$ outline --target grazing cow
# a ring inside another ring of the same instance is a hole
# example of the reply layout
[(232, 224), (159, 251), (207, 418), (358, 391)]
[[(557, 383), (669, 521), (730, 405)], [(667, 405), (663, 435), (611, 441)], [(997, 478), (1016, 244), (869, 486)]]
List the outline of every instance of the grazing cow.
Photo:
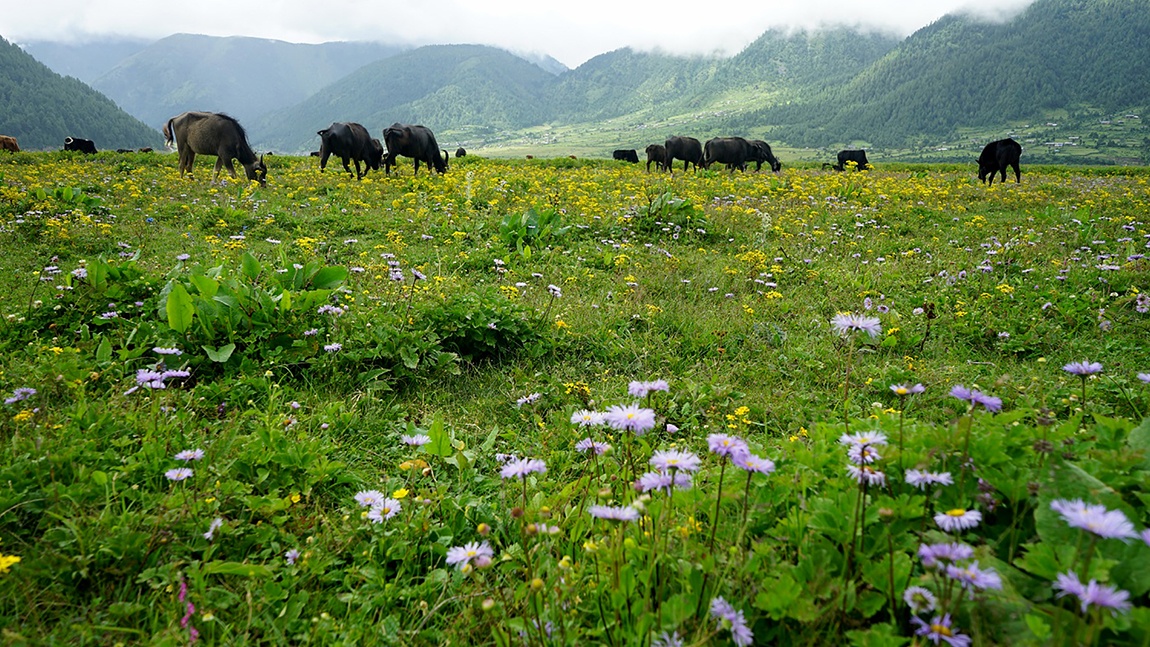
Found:
[(467, 154), (466, 150), (462, 147), (459, 147), (455, 152), (455, 157), (457, 158), (461, 158), (466, 156)]
[(308, 156), (315, 157), (319, 157), (320, 155), (320, 151), (311, 151)]
[(667, 162), (666, 157), (666, 149), (664, 145), (656, 144), (650, 144), (645, 150), (647, 157), (646, 169), (649, 174), (651, 163), (655, 163), (657, 170), (664, 168)]
[(16, 137), (8, 136), (0, 136), (0, 151), (7, 151), (18, 152), (20, 151)]
[[(383, 146), (378, 139), (371, 138), (368, 130), (360, 124), (352, 122), (337, 122), (318, 132), (321, 138), (320, 161), (320, 171), (324, 170), (330, 155), (334, 154), (341, 159), (344, 168), (350, 175), (349, 161), (354, 161), (356, 180), (360, 179), (367, 174), (368, 170), (379, 170), (384, 154)], [(366, 164), (361, 174), (360, 161)]]
[(723, 137), (710, 139), (705, 143), (704, 152), (703, 169), (708, 168), (716, 162), (726, 164), (732, 173), (735, 169), (744, 170), (748, 161), (754, 161), (758, 154), (757, 149), (742, 137)]
[(165, 142), (169, 147), (174, 142), (178, 150), (180, 177), (186, 172), (190, 175), (196, 154), (217, 156), (212, 182), (218, 177), (221, 167), (226, 167), (233, 178), (238, 178), (232, 160), (238, 160), (243, 167), (247, 178), (259, 182), (261, 186), (266, 186), (267, 168), (262, 157), (257, 158), (249, 144), (244, 129), (234, 118), (220, 113), (198, 112), (186, 112), (168, 120), (164, 127)]
[(525, 158), (529, 160), (534, 159), (534, 156), (529, 154), (528, 156), (527, 154)]
[(448, 166), (448, 156), (446, 151), (441, 151), (431, 130), (421, 125), (408, 125), (395, 123), (383, 131), (387, 152), (385, 163), (385, 172), (390, 173), (391, 166), (395, 165), (396, 157), (400, 155), (412, 158), (414, 162), (414, 171), (417, 175), (420, 161), (425, 162), (429, 169), (433, 168), (441, 174), (446, 173)]
[(145, 147), (143, 148), (138, 149), (138, 152), (143, 153), (150, 153), (154, 152), (152, 147)]
[(848, 162), (854, 162), (856, 170), (860, 171), (867, 170), (872, 167), (867, 159), (865, 150), (842, 150), (837, 155), (837, 164), (831, 167), (840, 172), (845, 170)]
[(568, 155), (569, 159), (577, 159), (575, 155)]
[(612, 155), (614, 160), (626, 161), (635, 164), (639, 163), (637, 152), (633, 149), (619, 149), (613, 151)]
[(756, 171), (761, 170), (762, 162), (767, 162), (772, 171), (777, 173), (781, 170), (782, 164), (773, 154), (770, 146), (765, 141), (759, 140), (750, 140), (749, 142), (754, 149), (754, 155), (751, 161), (756, 161)]
[(122, 154), (127, 153), (131, 153), (135, 152), (131, 149), (127, 149), (121, 148), (120, 149), (116, 149), (116, 153)]
[(670, 136), (665, 143), (666, 158), (665, 163), (665, 170), (672, 170), (673, 162), (677, 159), (684, 160), (684, 172), (688, 169), (689, 165), (694, 164), (696, 169), (703, 165), (704, 160), (702, 144), (695, 138), (688, 137)]
[(63, 150), (68, 151), (75, 151), (87, 154), (96, 154), (97, 150), (94, 144), (91, 140), (70, 137), (66, 137)]
[(1013, 168), (1016, 178), (1016, 183), (1020, 183), (1020, 156), (1023, 150), (1021, 144), (1010, 138), (992, 142), (986, 145), (978, 159), (979, 168), (978, 175), (980, 182), (985, 180), (989, 186), (993, 184), (993, 180), (996, 173), (1001, 173), (1001, 181), (1005, 184), (1007, 167)]

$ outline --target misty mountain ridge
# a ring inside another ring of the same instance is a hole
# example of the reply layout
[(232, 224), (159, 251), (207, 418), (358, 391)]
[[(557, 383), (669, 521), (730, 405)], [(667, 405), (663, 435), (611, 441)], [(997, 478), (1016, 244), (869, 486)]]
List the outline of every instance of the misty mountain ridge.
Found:
[(169, 117), (189, 109), (223, 110), (242, 119), (256, 148), (301, 153), (319, 147), (315, 132), (334, 121), (360, 121), (376, 136), (392, 122), (421, 123), (434, 129), (445, 148), (460, 144), (487, 149), (522, 146), (578, 147), (580, 152), (641, 146), (674, 133), (701, 137), (736, 134), (803, 147), (867, 146), (922, 148), (931, 142), (958, 141), (972, 132), (1009, 131), (1010, 125), (1047, 116), (1140, 113), (1150, 97), (1150, 77), (1142, 72), (1150, 61), (1150, 0), (1038, 0), (1008, 20), (991, 20), (968, 12), (946, 16), (906, 37), (842, 27), (813, 30), (769, 30), (733, 56), (688, 56), (624, 48), (601, 54), (570, 70), (545, 55), (517, 53), (482, 45), (435, 45), (394, 52), (368, 62), (378, 50), (332, 49), (317, 57), (315, 47), (271, 41), (179, 35), (160, 40), (122, 62), (94, 82), (121, 105), (157, 126)]
[(57, 74), (19, 47), (0, 37), (0, 134), (16, 137), (23, 150), (61, 150), (66, 136), (93, 139), (99, 149), (162, 147), (162, 135), (115, 106), (111, 100), (77, 79)]

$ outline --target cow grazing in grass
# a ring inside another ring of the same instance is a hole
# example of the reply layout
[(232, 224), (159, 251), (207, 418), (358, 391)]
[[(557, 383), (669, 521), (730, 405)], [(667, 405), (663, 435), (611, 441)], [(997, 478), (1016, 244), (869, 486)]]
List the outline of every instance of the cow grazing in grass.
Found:
[(20, 149), (16, 138), (11, 136), (0, 136), (0, 151), (20, 152)]
[(761, 140), (750, 140), (749, 142), (754, 150), (752, 160), (748, 160), (756, 162), (756, 171), (760, 170), (764, 162), (768, 164), (772, 172), (776, 173), (780, 172), (782, 166), (781, 161), (775, 157), (769, 144)]
[(1001, 181), (1005, 184), (1007, 168), (1013, 168), (1016, 179), (1016, 183), (1020, 183), (1020, 156), (1022, 152), (1022, 146), (1011, 138), (990, 142), (984, 148), (978, 160), (978, 177), (980, 181), (986, 181), (988, 186), (993, 184), (994, 175), (1001, 173)]
[(259, 182), (261, 186), (266, 185), (267, 168), (262, 157), (257, 158), (249, 144), (244, 129), (234, 118), (220, 113), (198, 112), (185, 112), (169, 120), (164, 126), (165, 142), (169, 147), (174, 141), (179, 153), (179, 170), (181, 177), (186, 173), (191, 174), (195, 156), (199, 154), (217, 157), (213, 177), (214, 182), (222, 167), (226, 167), (233, 178), (238, 178), (232, 160), (238, 160), (243, 167), (247, 178)]
[(420, 161), (441, 174), (446, 173), (448, 166), (448, 156), (446, 151), (441, 151), (432, 131), (421, 125), (408, 125), (396, 123), (383, 131), (387, 152), (385, 160), (385, 172), (390, 172), (390, 168), (396, 163), (396, 157), (400, 155), (414, 159), (414, 171), (417, 175)]
[[(362, 125), (352, 122), (337, 122), (318, 132), (321, 138), (320, 161), (320, 171), (324, 170), (330, 155), (335, 155), (340, 158), (344, 169), (350, 174), (349, 162), (354, 160), (356, 180), (360, 179), (367, 174), (368, 170), (379, 170), (383, 160), (384, 150), (378, 139), (371, 138), (369, 132)], [(365, 167), (361, 173), (360, 161), (364, 162)]]
[(844, 171), (847, 167), (849, 162), (854, 162), (855, 169), (860, 171), (867, 170), (871, 167), (864, 150), (842, 150), (837, 155), (837, 163), (831, 167), (838, 171)]
[(715, 163), (726, 164), (732, 173), (736, 169), (745, 170), (747, 161), (755, 161), (759, 154), (757, 149), (749, 142), (741, 137), (723, 137), (710, 139), (705, 143), (704, 152), (703, 168), (708, 168)]
[(646, 147), (645, 152), (647, 156), (646, 170), (649, 174), (651, 164), (655, 163), (657, 170), (663, 169), (666, 165), (666, 149), (664, 145), (658, 144), (652, 144)]
[(89, 154), (96, 154), (97, 150), (94, 143), (90, 140), (71, 137), (66, 137), (64, 144), (64, 151), (74, 151)]
[(666, 159), (664, 167), (668, 170), (672, 170), (673, 162), (678, 159), (684, 161), (684, 172), (688, 169), (689, 165), (694, 165), (696, 169), (704, 166), (703, 146), (697, 139), (689, 137), (670, 136), (665, 142)]
[(457, 148), (457, 149), (455, 153), (455, 157), (457, 158), (461, 158), (466, 156), (467, 154), (466, 150), (462, 147)]
[(632, 149), (619, 149), (613, 151), (612, 155), (614, 160), (624, 161), (636, 164), (639, 162), (638, 156), (636, 150)]

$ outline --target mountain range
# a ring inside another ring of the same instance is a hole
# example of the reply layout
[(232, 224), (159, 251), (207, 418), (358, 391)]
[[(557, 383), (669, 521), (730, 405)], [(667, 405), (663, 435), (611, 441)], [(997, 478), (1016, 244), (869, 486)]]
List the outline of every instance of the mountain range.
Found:
[[(570, 70), (545, 55), (519, 55), (484, 45), (437, 45), (411, 49), (377, 43), (333, 43), (302, 45), (257, 39), (175, 35), (147, 45), (105, 43), (91, 50), (34, 44), (27, 48), (58, 62), (66, 50), (87, 59), (90, 84), (153, 128), (185, 109), (225, 111), (243, 120), (256, 148), (298, 153), (318, 148), (316, 131), (335, 121), (359, 121), (376, 135), (393, 122), (422, 123), (434, 129), (445, 148), (462, 144), (494, 154), (535, 147), (580, 154), (620, 147), (639, 148), (673, 133), (701, 137), (734, 133), (800, 147), (864, 146), (928, 150), (943, 143), (1006, 135), (1030, 121), (1072, 120), (1099, 124), (1112, 114), (1137, 114), (1150, 103), (1150, 0), (1037, 0), (1020, 14), (1002, 23), (964, 15), (948, 15), (905, 38), (845, 28), (798, 31), (769, 30), (733, 57), (689, 56), (622, 49), (597, 56)], [(1117, 138), (1101, 132), (1098, 144), (1126, 147), (1125, 160), (1150, 157), (1150, 141), (1139, 121), (1132, 120)], [(97, 58), (110, 68), (94, 70)], [(1031, 133), (1037, 143), (1048, 133)], [(117, 62), (111, 58), (136, 48)]]

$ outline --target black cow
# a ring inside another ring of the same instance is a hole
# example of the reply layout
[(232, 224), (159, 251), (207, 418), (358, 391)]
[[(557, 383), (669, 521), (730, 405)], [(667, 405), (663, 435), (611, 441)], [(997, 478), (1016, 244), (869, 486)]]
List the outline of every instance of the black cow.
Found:
[(467, 154), (466, 150), (462, 147), (457, 148), (457, 149), (455, 153), (455, 157), (457, 158), (461, 158), (466, 156)]
[(163, 128), (166, 143), (169, 147), (174, 142), (178, 150), (178, 166), (181, 178), (187, 172), (190, 176), (196, 154), (217, 157), (213, 177), (213, 183), (224, 166), (233, 178), (237, 177), (232, 160), (238, 160), (243, 167), (247, 178), (258, 182), (262, 186), (266, 186), (267, 167), (262, 157), (257, 157), (247, 141), (246, 132), (235, 119), (222, 113), (196, 112), (190, 111), (169, 119)]
[(79, 138), (66, 137), (64, 143), (64, 151), (75, 151), (87, 154), (96, 154), (97, 150), (93, 141)]
[(637, 152), (633, 149), (619, 149), (613, 151), (612, 155), (614, 160), (625, 161), (635, 164), (639, 163)]
[(665, 170), (672, 170), (674, 160), (679, 159), (684, 160), (684, 171), (688, 170), (689, 164), (694, 164), (696, 169), (703, 165), (704, 160), (702, 144), (695, 138), (688, 137), (670, 136), (665, 143), (666, 156), (664, 166)]
[(978, 175), (980, 182), (985, 180), (989, 186), (993, 184), (993, 180), (996, 173), (1001, 173), (1001, 181), (1005, 184), (1007, 168), (1012, 167), (1016, 177), (1016, 183), (1020, 183), (1020, 156), (1023, 150), (1021, 144), (1010, 138), (988, 143), (978, 159), (979, 168)]
[(448, 165), (448, 156), (446, 151), (440, 151), (439, 146), (431, 130), (421, 125), (408, 125), (396, 123), (383, 131), (387, 152), (385, 160), (385, 172), (389, 173), (391, 166), (395, 165), (396, 157), (400, 155), (412, 158), (414, 162), (414, 173), (418, 173), (420, 160), (424, 162), (430, 167), (442, 174), (447, 172)]
[(831, 167), (840, 172), (845, 170), (848, 162), (854, 162), (856, 170), (861, 171), (870, 169), (870, 164), (867, 159), (865, 150), (842, 150), (837, 155), (837, 163)]
[[(344, 168), (350, 175), (349, 161), (354, 161), (356, 179), (361, 179), (369, 170), (379, 170), (384, 154), (383, 146), (378, 139), (371, 138), (369, 132), (362, 125), (352, 122), (337, 122), (318, 132), (321, 138), (320, 159), (320, 170), (324, 171), (329, 156), (334, 154), (341, 159)], [(360, 161), (366, 164), (361, 174)]]
[(732, 173), (735, 169), (744, 170), (748, 161), (754, 161), (758, 154), (758, 150), (742, 137), (722, 137), (712, 139), (707, 141), (704, 148), (704, 155), (703, 168), (709, 168), (711, 164), (718, 163), (726, 164)]
[(759, 140), (750, 140), (749, 142), (754, 149), (754, 156), (751, 161), (756, 161), (756, 171), (761, 170), (762, 163), (766, 162), (773, 172), (777, 173), (781, 170), (782, 164), (773, 154), (770, 146), (765, 141)]
[(646, 169), (649, 173), (652, 162), (656, 164), (656, 169), (659, 170), (664, 168), (666, 164), (666, 149), (664, 145), (656, 144), (650, 144), (645, 150), (647, 157)]

